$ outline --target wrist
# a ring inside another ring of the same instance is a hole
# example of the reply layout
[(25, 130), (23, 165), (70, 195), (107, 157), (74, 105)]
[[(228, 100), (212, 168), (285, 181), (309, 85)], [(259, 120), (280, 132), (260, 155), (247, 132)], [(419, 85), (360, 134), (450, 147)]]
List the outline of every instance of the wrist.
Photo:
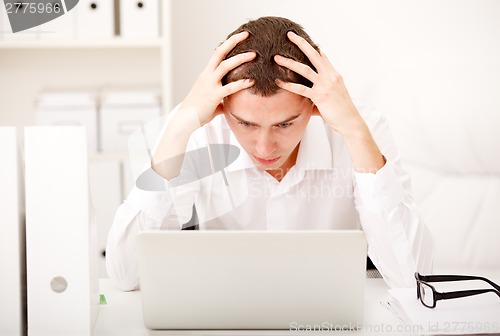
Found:
[(337, 131), (342, 137), (346, 142), (354, 141), (358, 141), (360, 139), (366, 139), (371, 138), (371, 134), (369, 129), (364, 120), (359, 116), (353, 118), (348, 122), (344, 123), (342, 126), (337, 128)]
[(351, 157), (353, 168), (356, 172), (363, 173), (375, 173), (385, 165), (386, 160), (375, 142), (367, 125), (363, 121), (363, 124), (351, 129), (347, 132), (343, 133), (342, 136), (345, 142)]
[(184, 107), (181, 105), (179, 109), (176, 113), (172, 118), (168, 126), (168, 130), (171, 134), (175, 134), (175, 136), (179, 136), (183, 137), (187, 135), (190, 136), (194, 131), (202, 126), (199, 116), (195, 107)]

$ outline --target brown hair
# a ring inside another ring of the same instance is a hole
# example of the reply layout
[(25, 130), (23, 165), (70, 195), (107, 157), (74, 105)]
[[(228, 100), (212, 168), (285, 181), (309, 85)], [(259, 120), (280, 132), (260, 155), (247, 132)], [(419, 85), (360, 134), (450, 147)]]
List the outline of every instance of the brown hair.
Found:
[(222, 84), (226, 84), (232, 82), (242, 79), (250, 79), (254, 81), (254, 85), (250, 89), (254, 94), (258, 94), (262, 96), (270, 96), (276, 93), (280, 88), (276, 85), (275, 80), (279, 79), (283, 81), (297, 83), (312, 87), (312, 83), (304, 77), (289, 69), (278, 65), (274, 60), (274, 56), (278, 54), (302, 63), (307, 65), (315, 71), (317, 71), (305, 54), (292, 42), (287, 38), (287, 32), (291, 31), (302, 37), (319, 52), (318, 47), (300, 25), (286, 18), (268, 16), (249, 21), (238, 28), (228, 36), (228, 38), (235, 34), (246, 30), (250, 33), (249, 37), (234, 47), (227, 55), (226, 59), (241, 53), (252, 51), (256, 52), (256, 57), (251, 61), (243, 64), (232, 70), (225, 75), (222, 80)]

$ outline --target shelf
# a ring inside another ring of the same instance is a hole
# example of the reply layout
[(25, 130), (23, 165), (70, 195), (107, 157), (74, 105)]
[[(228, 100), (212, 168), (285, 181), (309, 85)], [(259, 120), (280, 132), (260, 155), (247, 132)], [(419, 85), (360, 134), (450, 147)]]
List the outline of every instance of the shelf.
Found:
[(162, 44), (162, 40), (159, 36), (158, 38), (138, 40), (129, 40), (118, 38), (107, 40), (30, 40), (19, 41), (9, 40), (0, 40), (0, 49), (77, 49), (81, 48), (85, 49), (100, 48), (104, 49), (149, 48), (160, 48)]

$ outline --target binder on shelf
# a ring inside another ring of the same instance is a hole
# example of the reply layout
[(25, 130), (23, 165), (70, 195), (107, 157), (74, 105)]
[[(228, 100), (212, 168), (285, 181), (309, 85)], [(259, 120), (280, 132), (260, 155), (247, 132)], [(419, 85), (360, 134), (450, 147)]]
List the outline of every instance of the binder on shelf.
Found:
[(119, 7), (120, 5), (120, 35), (124, 38), (151, 38), (158, 37), (160, 28), (159, 21), (159, 17), (160, 13), (158, 0), (120, 0)]
[(103, 93), (101, 97), (100, 119), (99, 126), (100, 128), (99, 137), (101, 141), (100, 149), (104, 152), (126, 153), (128, 150), (128, 141), (131, 134), (140, 127), (148, 122), (160, 117), (160, 106), (158, 94), (154, 91), (138, 90), (134, 91), (130, 90), (122, 91), (108, 91)]
[(0, 127), (0, 157), (3, 161), (0, 165), (0, 203), (2, 207), (0, 214), (0, 220), (2, 231), (0, 235), (0, 268), (3, 274), (0, 289), (0, 299), (3, 304), (0, 308), (0, 335), (24, 335), (25, 315), (26, 274), (25, 269), (25, 257), (24, 207), (24, 196), (22, 180), (22, 171), (18, 154), (16, 127)]
[(109, 0), (80, 0), (78, 6), (76, 7), (77, 15), (77, 22), (76, 37), (79, 39), (110, 39), (114, 37), (114, 2)]
[(71, 126), (84, 126), (87, 133), (88, 148), (90, 152), (97, 152), (97, 101), (95, 93), (83, 91), (51, 91), (42, 93), (36, 107), (35, 114), (37, 125), (48, 126), (62, 125)]
[[(0, 2), (0, 40), (19, 41), (29, 40), (27, 41), (37, 40), (39, 37), (39, 28), (38, 26), (22, 31), (18, 32), (14, 34), (11, 27), (9, 18), (7, 14), (7, 9), (3, 2)], [(10, 9), (11, 11), (11, 15), (15, 20), (16, 15), (15, 10)]]
[(28, 329), (30, 336), (43, 335), (91, 335), (97, 317), (99, 300), (97, 266), (96, 226), (92, 218), (89, 196), (88, 161), (84, 127), (25, 127), (26, 238)]
[(70, 10), (64, 14), (54, 19), (39, 26), (39, 36), (41, 40), (71, 40), (75, 38), (76, 29), (77, 17), (75, 10)]

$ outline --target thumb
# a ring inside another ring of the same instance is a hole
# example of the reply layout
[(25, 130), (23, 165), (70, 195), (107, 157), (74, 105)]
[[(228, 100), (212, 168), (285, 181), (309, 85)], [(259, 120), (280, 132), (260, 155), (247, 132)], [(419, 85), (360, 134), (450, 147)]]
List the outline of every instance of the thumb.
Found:
[(224, 113), (224, 107), (223, 102), (220, 102), (216, 108), (215, 109), (210, 118), (205, 124), (211, 122), (215, 117)]
[(224, 105), (222, 101), (221, 101), (216, 108), (213, 114), (212, 120), (215, 116), (217, 116), (224, 113)]
[(321, 116), (321, 114), (319, 110), (316, 105), (314, 105), (312, 113), (313, 116)]

